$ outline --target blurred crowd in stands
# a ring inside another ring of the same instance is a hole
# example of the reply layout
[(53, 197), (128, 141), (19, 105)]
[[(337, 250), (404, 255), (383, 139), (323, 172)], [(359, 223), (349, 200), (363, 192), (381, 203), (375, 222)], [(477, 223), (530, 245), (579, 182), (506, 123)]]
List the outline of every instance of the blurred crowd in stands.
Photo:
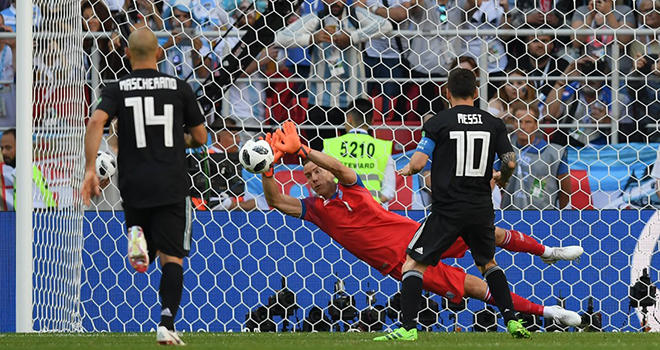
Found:
[[(190, 155), (194, 186), (200, 201), (199, 208), (219, 206), (228, 210), (243, 205), (246, 182), (239, 170), (224, 169), (222, 159), (232, 160), (243, 142), (263, 134), (288, 118), (301, 125), (302, 132), (312, 148), (322, 151), (325, 140), (338, 137), (358, 127), (347, 124), (347, 115), (364, 99), (372, 107), (362, 119), (369, 124), (364, 130), (375, 138), (391, 141), (391, 157), (413, 150), (421, 135), (422, 120), (448, 107), (443, 86), (449, 71), (456, 66), (472, 69), (479, 78), (480, 96), (490, 113), (503, 119), (511, 131), (511, 138), (521, 157), (520, 169), (507, 189), (499, 193), (503, 209), (512, 204), (518, 209), (570, 208), (571, 183), (566, 155), (568, 148), (660, 140), (657, 122), (660, 117), (660, 41), (657, 35), (642, 35), (602, 33), (603, 29), (658, 29), (660, 25), (660, 0), (305, 0), (275, 37), (217, 100), (210, 100), (206, 90), (214, 87), (213, 77), (242, 34), (268, 11), (267, 0), (82, 0), (82, 30), (95, 33), (84, 40), (88, 108), (93, 108), (94, 97), (102, 86), (128, 73), (131, 67), (124, 55), (128, 33), (143, 26), (158, 32), (163, 52), (159, 70), (190, 82), (202, 104), (213, 107), (207, 114), (208, 125), (215, 130), (206, 150)], [(13, 40), (1, 40), (0, 125), (15, 118), (15, 102), (12, 98), (14, 73)], [(15, 30), (15, 9), (12, 1), (0, 0), (0, 31)], [(521, 35), (456, 35), (455, 29), (498, 29), (521, 30)], [(50, 57), (51, 61), (34, 59), (39, 79), (57, 73), (57, 58)], [(52, 11), (47, 2), (36, 0), (34, 19), (37, 30), (43, 11)], [(570, 29), (593, 29), (586, 35), (570, 35)], [(285, 163), (296, 163), (296, 159), (285, 159)]]

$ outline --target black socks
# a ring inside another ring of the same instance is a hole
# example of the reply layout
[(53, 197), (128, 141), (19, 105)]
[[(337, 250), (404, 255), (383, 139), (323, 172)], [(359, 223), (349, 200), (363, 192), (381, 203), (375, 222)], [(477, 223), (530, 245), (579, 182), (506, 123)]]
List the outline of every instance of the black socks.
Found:
[(161, 298), (161, 320), (159, 326), (164, 326), (168, 329), (174, 331), (174, 320), (178, 311), (181, 299), (183, 287), (183, 267), (175, 263), (167, 263), (162, 268), (162, 274), (159, 294)]
[(503, 270), (498, 266), (494, 266), (485, 271), (483, 275), (486, 280), (490, 290), (490, 292), (505, 321), (505, 326), (511, 320), (515, 319), (513, 304), (507, 280)]
[(410, 270), (403, 273), (402, 280), (401, 297), (402, 319), (402, 325), (407, 331), (417, 327), (417, 317), (419, 312), (420, 302), (422, 297), (423, 281), (423, 275), (421, 272), (414, 270)]

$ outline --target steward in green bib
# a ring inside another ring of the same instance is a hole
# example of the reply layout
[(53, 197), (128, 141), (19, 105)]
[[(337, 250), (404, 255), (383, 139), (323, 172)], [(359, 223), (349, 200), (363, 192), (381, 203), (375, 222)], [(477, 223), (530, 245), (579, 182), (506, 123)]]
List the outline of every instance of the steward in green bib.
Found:
[(339, 137), (324, 140), (324, 152), (329, 155), (341, 161), (344, 166), (354, 169), (366, 187), (377, 201), (381, 203), (389, 202), (394, 196), (395, 181), (394, 174), (394, 165), (391, 158), (392, 142), (374, 138), (368, 134), (368, 126), (372, 120), (373, 105), (369, 101), (362, 99), (356, 99), (348, 111), (346, 117), (346, 125), (347, 133)]

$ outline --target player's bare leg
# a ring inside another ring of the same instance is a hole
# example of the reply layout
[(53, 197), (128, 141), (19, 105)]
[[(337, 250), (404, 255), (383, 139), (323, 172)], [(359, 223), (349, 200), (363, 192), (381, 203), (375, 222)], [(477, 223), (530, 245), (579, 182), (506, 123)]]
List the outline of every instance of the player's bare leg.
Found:
[(558, 261), (564, 260), (569, 261), (575, 260), (580, 258), (584, 251), (582, 247), (578, 246), (554, 247), (546, 246), (540, 243), (530, 236), (515, 230), (506, 230), (497, 226), (495, 230), (496, 240), (496, 245), (504, 249), (514, 252), (524, 252), (539, 256), (544, 263), (549, 264), (553, 264)]
[(186, 345), (178, 336), (174, 328), (174, 321), (180, 304), (183, 287), (183, 259), (165, 254), (159, 251), (162, 270), (162, 274), (159, 292), (161, 299), (161, 319), (157, 333), (157, 340), (159, 344), (166, 345)]
[[(541, 316), (545, 318), (551, 318), (564, 326), (573, 327), (578, 327), (581, 323), (581, 317), (575, 312), (567, 310), (559, 306), (554, 306), (548, 307), (534, 303), (512, 292), (511, 295), (514, 310), (519, 312)], [(466, 274), (464, 285), (464, 296), (472, 298), (482, 300), (492, 305), (495, 305), (495, 301), (490, 293), (488, 286), (483, 280), (470, 274)]]

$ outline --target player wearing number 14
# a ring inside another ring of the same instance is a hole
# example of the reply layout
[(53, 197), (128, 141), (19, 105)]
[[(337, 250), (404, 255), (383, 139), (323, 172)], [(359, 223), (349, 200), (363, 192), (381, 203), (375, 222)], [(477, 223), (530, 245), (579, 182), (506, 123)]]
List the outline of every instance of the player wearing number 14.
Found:
[(422, 289), (424, 273), (428, 267), (437, 265), (441, 257), (456, 241), (461, 236), (470, 249), (476, 265), (487, 281), (490, 292), (503, 316), (509, 332), (515, 337), (529, 337), (529, 333), (518, 320), (514, 320), (513, 305), (507, 280), (502, 269), (495, 263), (495, 231), (490, 182), (493, 177), (493, 165), (496, 152), (502, 161), (501, 172), (497, 178), (498, 184), (504, 189), (515, 167), (515, 155), (503, 121), (473, 106), (473, 101), (477, 98), (476, 79), (471, 71), (464, 69), (455, 69), (450, 73), (448, 81), (448, 97), (453, 108), (443, 111), (424, 124), (424, 136), (409, 164), (398, 172), (402, 175), (410, 175), (421, 171), (429, 158), (433, 156), (431, 176), (433, 205), (432, 212), (414, 236), (408, 246), (406, 261), (403, 266), (401, 297), (403, 322), (401, 328), (386, 336), (375, 340), (398, 340), (416, 337), (416, 320)]
[(173, 345), (184, 345), (174, 329), (174, 322), (180, 303), (183, 286), (183, 258), (189, 254), (191, 237), (190, 220), (190, 200), (187, 196), (191, 183), (185, 168), (185, 148), (202, 146), (206, 141), (207, 135), (204, 120), (192, 89), (185, 81), (157, 72), (158, 44), (156, 36), (147, 28), (134, 31), (129, 38), (129, 46), (126, 52), (133, 69), (132, 73), (109, 85), (104, 89), (98, 104), (88, 124), (85, 142), (86, 162), (86, 172), (81, 194), (88, 205), (90, 195), (99, 193), (99, 181), (95, 169), (95, 160), (103, 132), (103, 127), (117, 117), (119, 150), (118, 157), (119, 184), (128, 232), (128, 259), (133, 268), (144, 273), (150, 263), (159, 255), (162, 268), (159, 294), (161, 298), (161, 319), (157, 333), (157, 341), (162, 344)]

